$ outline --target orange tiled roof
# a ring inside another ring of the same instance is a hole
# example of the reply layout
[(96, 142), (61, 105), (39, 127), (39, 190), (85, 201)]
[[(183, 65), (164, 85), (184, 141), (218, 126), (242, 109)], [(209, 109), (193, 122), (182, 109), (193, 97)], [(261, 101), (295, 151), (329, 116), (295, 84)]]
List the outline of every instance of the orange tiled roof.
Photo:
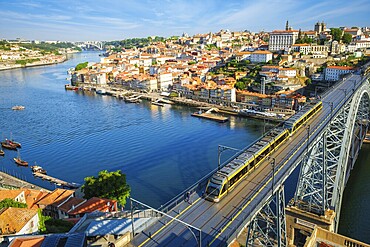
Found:
[[(112, 212), (111, 208), (112, 206), (117, 204), (117, 201), (115, 200), (105, 199), (94, 197), (92, 197), (84, 203), (77, 207), (73, 210), (68, 213), (74, 215), (76, 214), (87, 213), (93, 212), (98, 210), (99, 211), (104, 212), (108, 211)], [(116, 206), (114, 210), (117, 210)], [(108, 205), (109, 202), (109, 207)]]
[(297, 69), (291, 68), (279, 68), (279, 70), (284, 71), (292, 71)]
[(40, 247), (45, 238), (44, 236), (33, 236), (31, 237), (19, 237), (14, 239), (9, 246), (10, 247), (31, 247), (29, 246), (36, 247)]
[(24, 190), (26, 202), (28, 206), (28, 208), (37, 209), (38, 207), (36, 203), (38, 201), (42, 198), (48, 195), (49, 193), (45, 191), (41, 190), (27, 189), (22, 189)]
[(4, 200), (5, 199), (14, 199), (22, 193), (22, 190), (1, 190), (0, 197), (0, 201)]
[(340, 66), (328, 66), (327, 68), (331, 69), (335, 69), (348, 70), (352, 70), (353, 68), (354, 67)]
[(61, 203), (74, 193), (74, 191), (73, 190), (61, 189), (56, 189), (50, 193), (37, 202), (38, 205), (49, 205), (54, 204), (52, 205), (57, 205)]
[(256, 50), (258, 51), (254, 51), (253, 54), (273, 54), (269, 51), (268, 51)]
[(250, 96), (255, 96), (261, 98), (266, 98), (271, 96), (263, 94), (247, 91), (248, 90), (246, 90), (238, 90), (238, 94)]
[(0, 210), (0, 227), (2, 234), (16, 233), (20, 231), (26, 224), (27, 222), (37, 214), (37, 209), (17, 208), (10, 207), (5, 209)]
[(70, 198), (64, 203), (60, 206), (59, 207), (60, 210), (66, 212), (67, 212), (72, 209), (73, 206), (76, 206), (80, 204), (85, 201), (87, 200), (80, 198), (76, 197), (72, 197)]

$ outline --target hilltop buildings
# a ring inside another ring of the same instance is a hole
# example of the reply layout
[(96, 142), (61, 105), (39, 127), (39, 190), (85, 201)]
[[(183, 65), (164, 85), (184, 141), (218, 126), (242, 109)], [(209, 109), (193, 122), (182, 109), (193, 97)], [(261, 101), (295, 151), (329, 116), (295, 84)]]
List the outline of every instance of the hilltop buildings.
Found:
[[(153, 42), (145, 47), (128, 49), (122, 48), (121, 52), (111, 53), (106, 57), (102, 57), (100, 63), (91, 64), (86, 68), (74, 73), (71, 80), (72, 84), (91, 84), (99, 86), (113, 85), (137, 91), (148, 92), (176, 91), (180, 96), (212, 102), (220, 102), (225, 101), (238, 102), (244, 97), (239, 97), (238, 94), (244, 94), (243, 90), (235, 90), (237, 82), (243, 81), (247, 88), (253, 88), (253, 84), (260, 83), (262, 76), (269, 83), (275, 84), (275, 91), (286, 88), (292, 89), (304, 86), (307, 79), (332, 81), (337, 80), (343, 74), (353, 72), (352, 68), (332, 70), (331, 66), (319, 73), (315, 73), (318, 68), (329, 61), (332, 66), (337, 61), (341, 61), (351, 54), (361, 57), (370, 46), (370, 39), (367, 31), (363, 32), (358, 28), (342, 28), (343, 34), (348, 33), (352, 35), (352, 41), (347, 44), (333, 40), (331, 35), (324, 22), (319, 22), (314, 25), (314, 30), (294, 30), (287, 21), (285, 30), (276, 30), (269, 33), (235, 32), (224, 30), (214, 33), (197, 34), (192, 37), (186, 34), (176, 39), (169, 39), (163, 42)], [(248, 67), (233, 67), (229, 64), (237, 64), (243, 62)], [(260, 68), (257, 73), (251, 71), (253, 67)], [(254, 86), (254, 91), (260, 91), (259, 87)]]

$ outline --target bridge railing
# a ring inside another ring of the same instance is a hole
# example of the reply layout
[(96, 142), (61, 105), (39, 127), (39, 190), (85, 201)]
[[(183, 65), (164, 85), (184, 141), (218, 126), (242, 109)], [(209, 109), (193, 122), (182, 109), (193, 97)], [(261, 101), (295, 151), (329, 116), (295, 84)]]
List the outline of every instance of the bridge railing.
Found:
[[(251, 208), (247, 211), (241, 213), (237, 210), (230, 216), (230, 220), (234, 220), (236, 216), (240, 214), (243, 216), (237, 220), (238, 224), (237, 222), (228, 233), (224, 235), (221, 241), (229, 243), (238, 236), (239, 232), (244, 228), (247, 222), (251, 220), (256, 213), (262, 208), (264, 203), (266, 200), (265, 196), (261, 196), (259, 200), (255, 202)], [(294, 153), (296, 149), (298, 149), (300, 144), (296, 144), (283, 158), (279, 163), (275, 164), (276, 168), (274, 169), (278, 169), (293, 155), (299, 155)], [(276, 186), (274, 186), (274, 192), (282, 183), (281, 181), (285, 181), (284, 174), (287, 172), (282, 172), (280, 176), (275, 178), (276, 180), (275, 182)], [(339, 111), (341, 104), (348, 100), (347, 98), (343, 98), (339, 104), (333, 109), (334, 113)], [(312, 139), (312, 141), (317, 137), (324, 128), (322, 125), (317, 131), (315, 135)], [(259, 184), (263, 185), (267, 183), (271, 176), (266, 176)], [(244, 200), (244, 205), (250, 201), (254, 195), (253, 194), (248, 197)], [(362, 81), (360, 84), (356, 82), (356, 86), (355, 91), (366, 81)], [(223, 228), (230, 222), (226, 222), (222, 227)], [(341, 85), (342, 82), (336, 85), (335, 88)], [(289, 170), (292, 167), (286, 167), (285, 170)], [(255, 188), (256, 192), (260, 187)], [(303, 151), (298, 154), (301, 155)], [(329, 90), (326, 94), (331, 91)]]
[[(257, 202), (256, 200), (252, 207), (250, 207), (248, 211), (244, 211), (240, 212), (240, 210), (236, 210), (229, 218), (231, 220), (235, 220), (235, 218), (241, 215), (241, 218), (238, 218), (238, 223), (234, 225), (228, 233), (224, 235), (222, 241), (226, 242), (230, 244), (231, 241), (237, 237), (240, 232), (246, 225), (259, 211), (264, 205), (266, 201), (266, 196), (261, 196)], [(279, 169), (294, 153), (299, 147), (299, 144), (296, 144), (283, 158), (280, 162), (275, 164), (275, 169)], [(279, 177), (275, 177), (274, 188), (270, 187), (274, 190), (273, 192), (277, 191), (279, 187), (280, 187), (282, 183), (281, 181), (286, 180), (283, 178), (283, 174)], [(258, 184), (261, 185), (257, 187), (253, 190), (257, 191), (265, 184), (270, 180), (272, 175), (268, 175)], [(252, 194), (244, 200), (244, 205), (250, 201), (254, 196), (254, 194)], [(271, 190), (271, 195), (273, 194), (271, 189), (266, 186), (263, 190), (267, 191), (268, 194)], [(226, 222), (222, 227), (223, 228), (230, 222)], [(268, 195), (267, 199), (270, 197)], [(289, 169), (288, 167), (285, 169)]]

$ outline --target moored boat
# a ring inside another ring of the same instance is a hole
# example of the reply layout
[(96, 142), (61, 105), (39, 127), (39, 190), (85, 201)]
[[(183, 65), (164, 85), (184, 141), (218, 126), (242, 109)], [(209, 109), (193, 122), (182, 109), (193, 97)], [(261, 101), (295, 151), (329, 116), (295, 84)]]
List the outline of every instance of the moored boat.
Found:
[(47, 171), (40, 166), (39, 166), (35, 164), (34, 166), (31, 166), (32, 172), (34, 173), (38, 172), (37, 173), (45, 174), (46, 176), (47, 172)]
[(17, 142), (13, 140), (9, 140), (9, 141), (13, 146), (14, 144), (17, 148), (21, 148), (21, 143)]
[(106, 95), (107, 93), (107, 91), (103, 88), (98, 88), (97, 90), (96, 88), (96, 93), (102, 95)]
[(150, 102), (152, 103), (150, 104), (155, 105), (159, 106), (164, 107), (164, 104), (157, 101)]
[(21, 159), (19, 151), (18, 150), (18, 155), (15, 159), (14, 157), (13, 159), (17, 165), (24, 166), (28, 166), (28, 162), (24, 160)]
[(9, 140), (6, 139), (5, 141), (1, 142), (1, 146), (4, 148), (11, 150), (17, 150), (17, 146), (18, 148), (17, 144), (15, 144)]
[(5, 154), (5, 153), (1, 148), (0, 150), (0, 156), (4, 156)]
[(24, 110), (25, 108), (25, 106), (17, 105), (15, 106), (14, 106), (10, 109), (15, 110)]
[(22, 166), (28, 166), (28, 162), (23, 160), (19, 157), (15, 158), (13, 158), (16, 164)]

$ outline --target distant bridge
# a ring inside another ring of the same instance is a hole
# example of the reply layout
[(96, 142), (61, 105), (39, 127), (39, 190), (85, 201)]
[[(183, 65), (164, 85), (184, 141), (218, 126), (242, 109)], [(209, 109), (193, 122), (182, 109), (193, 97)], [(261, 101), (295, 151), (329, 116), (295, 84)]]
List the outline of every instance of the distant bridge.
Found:
[(103, 50), (104, 46), (104, 42), (100, 41), (84, 41), (82, 42), (74, 42), (74, 46), (75, 45), (79, 47), (84, 50), (94, 49)]

